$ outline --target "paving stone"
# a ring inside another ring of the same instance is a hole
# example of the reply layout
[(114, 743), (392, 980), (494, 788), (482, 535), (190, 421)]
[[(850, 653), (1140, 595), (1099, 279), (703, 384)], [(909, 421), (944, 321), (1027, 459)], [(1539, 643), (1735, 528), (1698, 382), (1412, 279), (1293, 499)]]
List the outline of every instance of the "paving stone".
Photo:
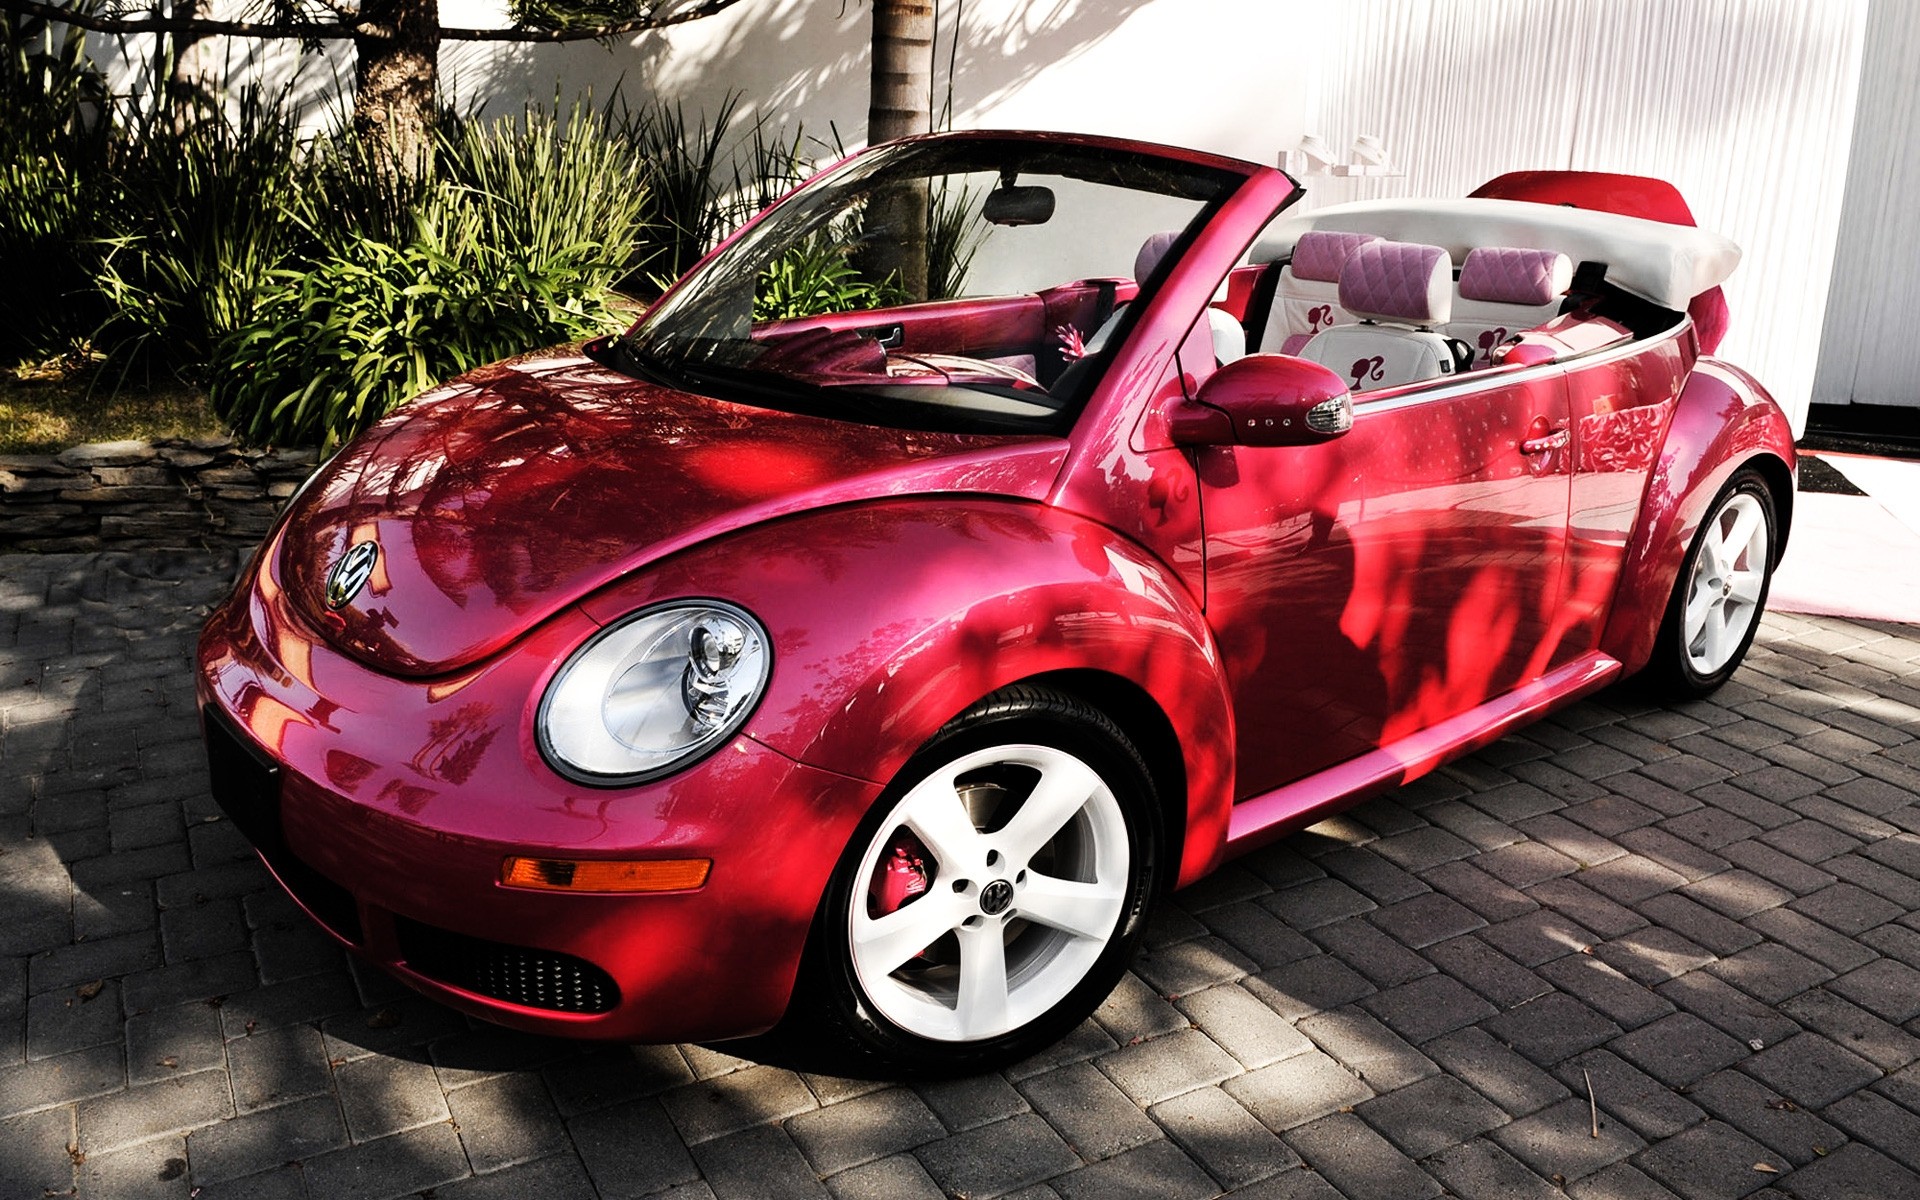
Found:
[(1259, 902), (1294, 929), (1303, 931), (1370, 911), (1377, 906), (1375, 902), (1348, 884), (1338, 879), (1320, 878), (1289, 887), (1262, 898)]
[(311, 1193), (341, 1200), (370, 1200), (416, 1192), (467, 1176), (469, 1168), (457, 1136), (449, 1124), (441, 1123), (308, 1158), (302, 1166)]
[[(1687, 1200), (1742, 1196), (1773, 1183), (1789, 1166), (1785, 1159), (1731, 1126), (1710, 1120), (1667, 1140), (1635, 1157), (1634, 1164)], [(1775, 1169), (1770, 1173), (1757, 1171), (1755, 1165), (1763, 1163)]]
[(1703, 1119), (1704, 1113), (1676, 1089), (1641, 1070), (1609, 1051), (1604, 1049), (1585, 1053), (1558, 1066), (1556, 1073), (1576, 1097), (1588, 1096), (1590, 1087), (1592, 1102), (1652, 1142), (1671, 1136)]
[(1713, 1072), (1741, 1061), (1750, 1053), (1749, 1048), (1691, 1013), (1678, 1012), (1614, 1040), (1608, 1047), (1670, 1087), (1685, 1087)]
[(186, 1193), (187, 1162), (183, 1140), (177, 1136), (156, 1139), (108, 1152), (87, 1154), (79, 1164), (79, 1193), (84, 1196), (112, 1197), (116, 1200), (172, 1200)]
[(1375, 1097), (1355, 1107), (1355, 1112), (1411, 1158), (1419, 1159), (1508, 1122), (1507, 1114), (1465, 1084), (1445, 1075), (1426, 1078), (1410, 1085)]
[(1321, 948), (1258, 903), (1244, 901), (1209, 910), (1206, 914), (1205, 930), (1214, 933), (1263, 969), (1278, 966), (1320, 953)]
[(1806, 864), (1820, 864), (1838, 855), (1858, 850), (1863, 844), (1860, 840), (1817, 820), (1802, 819), (1770, 831), (1760, 837), (1760, 841)]
[(1439, 893), (1456, 901), (1478, 916), (1480, 923), (1500, 921), (1531, 911), (1538, 905), (1524, 893), (1466, 862), (1450, 862), (1422, 873), (1421, 878)]
[(1552, 987), (1533, 971), (1523, 968), (1484, 942), (1476, 935), (1468, 935), (1426, 948), (1425, 956), (1449, 976), (1464, 984), (1499, 1008), (1513, 1007), (1551, 991)]
[[(529, 1074), (499, 1077), (447, 1093), (442, 1111), (449, 1111), (474, 1171), (487, 1172), (537, 1160), (572, 1148), (558, 1113), (539, 1077)], [(343, 1104), (350, 1089), (344, 1079), (340, 1085)], [(349, 1107), (349, 1124), (355, 1124), (354, 1111)]]
[(1213, 1179), (1174, 1144), (1163, 1139), (1052, 1179), (1048, 1184), (1064, 1200), (1106, 1200), (1110, 1197), (1146, 1200), (1208, 1200), (1219, 1193)]
[(1056, 1042), (1024, 1060), (1006, 1069), (1005, 1074), (1014, 1083), (1055, 1070), (1060, 1067), (1089, 1060), (1114, 1048), (1118, 1043), (1093, 1021), (1087, 1020)]
[(1920, 1195), (1920, 1177), (1862, 1142), (1852, 1142), (1796, 1171), (1782, 1183), (1797, 1200), (1873, 1200)]
[(1723, 848), (1722, 854), (1738, 867), (1687, 886), (1685, 893), (1730, 917), (1741, 919), (1827, 887), (1836, 880), (1830, 872), (1808, 865), (1758, 841), (1744, 841)]
[(273, 1108), (249, 1113), (195, 1130), (187, 1137), (193, 1184), (206, 1185), (249, 1177), (286, 1163), (293, 1163), (348, 1144), (347, 1132), (336, 1102), (331, 1096), (318, 1096)]
[(1137, 976), (1129, 972), (1094, 1013), (1094, 1018), (1113, 1039), (1120, 1043), (1155, 1037), (1188, 1027), (1189, 1022), (1185, 1015)]
[(1882, 1072), (1863, 1058), (1839, 1047), (1825, 1037), (1812, 1033), (1802, 1033), (1752, 1056), (1742, 1064), (1742, 1069), (1802, 1106), (1819, 1108), (1880, 1079)]
[[(592, 1182), (581, 1162), (571, 1154), (562, 1154), (501, 1170), (491, 1174), (444, 1185), (434, 1190), (435, 1200), (524, 1200), (529, 1197), (566, 1197), (591, 1195)], [(711, 1200), (711, 1190), (698, 1186), (662, 1195), (661, 1200)], [(290, 1195), (289, 1200), (304, 1195), (304, 1191)]]
[(1920, 1058), (1920, 1039), (1824, 989), (1816, 988), (1791, 999), (1781, 1006), (1782, 1011), (1812, 1031), (1819, 1033), (1884, 1070), (1896, 1070)]
[(1481, 1024), (1482, 1029), (1538, 1065), (1551, 1065), (1613, 1039), (1621, 1033), (1620, 1027), (1569, 996), (1553, 992), (1505, 1012)]
[(1592, 953), (1628, 976), (1652, 986), (1715, 962), (1715, 955), (1673, 930), (1658, 926), (1651, 926), (1593, 946)]
[(1647, 918), (1627, 907), (1594, 891), (1576, 878), (1563, 878), (1545, 881), (1530, 888), (1527, 894), (1532, 900), (1558, 913), (1603, 939), (1618, 936), (1647, 925)]
[(1175, 902), (1188, 911), (1196, 914), (1231, 903), (1242, 902), (1270, 892), (1272, 887), (1242, 864), (1234, 863), (1226, 866), (1203, 879), (1180, 890), (1175, 897)]
[(1536, 842), (1524, 841), (1483, 854), (1474, 861), (1476, 866), (1515, 888), (1526, 889), (1545, 880), (1571, 874), (1580, 867), (1576, 861)]
[(566, 1122), (574, 1144), (599, 1195), (604, 1200), (651, 1195), (672, 1186), (699, 1178), (699, 1171), (673, 1123), (658, 1100), (648, 1099), (599, 1110), (572, 1119)]
[(1644, 984), (1627, 977), (1605, 962), (1591, 955), (1570, 955), (1543, 965), (1539, 972), (1541, 979), (1579, 1000), (1624, 1029), (1632, 1030), (1674, 1012), (1673, 1005)]
[(1424, 883), (1367, 848), (1349, 846), (1321, 856), (1318, 863), (1330, 876), (1342, 879), (1380, 905), (1390, 904), (1428, 890)]
[(60, 1104), (70, 1104), (90, 1097), (119, 1091), (125, 1087), (126, 1077), (123, 1048), (118, 1045), (102, 1045), (17, 1066), (0, 1067), (0, 1120)]
[(1405, 871), (1422, 874), (1434, 867), (1473, 855), (1478, 848), (1445, 829), (1428, 826), (1386, 837), (1373, 844), (1371, 849)]
[(1334, 956), (1351, 965), (1378, 987), (1390, 987), (1433, 972), (1432, 964), (1394, 938), (1362, 918), (1352, 918), (1315, 929), (1310, 936)]
[(227, 1051), (236, 1109), (243, 1113), (330, 1090), (330, 1071), (321, 1033), (309, 1025), (290, 1025), (228, 1042)]
[(1440, 1194), (1440, 1185), (1355, 1115), (1338, 1112), (1292, 1131), (1284, 1137), (1305, 1162), (1348, 1196), (1363, 1196), (1373, 1200), (1415, 1200)]
[(1523, 839), (1511, 825), (1456, 799), (1437, 803), (1423, 810), (1423, 815), (1435, 825), (1448, 831), (1483, 851), (1496, 849)]
[(1139, 955), (1133, 970), (1164, 997), (1176, 997), (1218, 984), (1236, 981), (1259, 970), (1258, 965), (1218, 937), (1206, 936)]
[(1747, 918), (1746, 924), (1764, 937), (1789, 948), (1835, 972), (1849, 971), (1873, 960), (1876, 956), (1872, 949), (1799, 913), (1782, 908), (1764, 911)]
[(1344, 1008), (1302, 1019), (1299, 1029), (1376, 1093), (1399, 1088), (1437, 1072), (1435, 1065), (1416, 1049), (1372, 1017), (1357, 1008)]
[(226, 1046), (221, 1030), (218, 1012), (202, 1003), (190, 1003), (148, 1012), (136, 1013), (126, 1019), (124, 1030), (129, 1078), (134, 1086), (205, 1070), (224, 1070), (227, 1066)]
[(1701, 972), (1694, 972), (1661, 985), (1655, 990), (1681, 1010), (1695, 1014), (1743, 1044), (1758, 1040), (1767, 1046), (1791, 1036), (1799, 1031), (1798, 1023), (1780, 1014), (1773, 1006), (1763, 1004), (1723, 981)]
[(63, 1195), (73, 1188), (75, 1171), (68, 1147), (75, 1144), (73, 1113), (67, 1106), (0, 1121), (0, 1171), (0, 1195), (28, 1198)]
[(1646, 1143), (1627, 1126), (1604, 1115), (1600, 1123), (1600, 1138), (1591, 1137), (1591, 1109), (1585, 1096), (1565, 1100), (1493, 1131), (1487, 1136), (1543, 1177), (1558, 1177), (1572, 1182), (1641, 1151)]
[(1729, 956), (1762, 940), (1760, 934), (1680, 894), (1668, 893), (1648, 899), (1640, 905), (1640, 912), (1654, 923), (1687, 939), (1715, 955)]
[(1478, 936), (1521, 965), (1533, 967), (1568, 954), (1582, 952), (1600, 940), (1588, 930), (1562, 915), (1549, 909), (1542, 909), (1487, 927)]
[(1878, 959), (1835, 979), (1827, 985), (1829, 989), (1890, 1022), (1901, 1023), (1920, 1015), (1920, 970), (1888, 959)]
[(1095, 1060), (1097, 1065), (1122, 1092), (1138, 1105), (1147, 1106), (1196, 1088), (1216, 1084), (1246, 1070), (1231, 1055), (1198, 1029), (1187, 1029), (1134, 1045), (1122, 1047)]
[(1525, 1116), (1568, 1096), (1568, 1090), (1549, 1074), (1480, 1029), (1468, 1028), (1428, 1042), (1422, 1049), (1452, 1077), (1464, 1081), (1512, 1117)]
[(1803, 1165), (1841, 1145), (1848, 1135), (1736, 1069), (1714, 1073), (1688, 1090), (1688, 1098), (1707, 1112), (1763, 1144), (1797, 1165)]
[(1450, 976), (1435, 973), (1362, 999), (1361, 1005), (1402, 1038), (1416, 1044), (1474, 1023), (1497, 1012), (1494, 1006)]
[(726, 1200), (735, 1196), (744, 1200), (785, 1200), (790, 1197), (827, 1199), (829, 1192), (783, 1129), (770, 1126), (744, 1130), (692, 1147), (705, 1181), (716, 1197)]
[(947, 1200), (947, 1193), (938, 1186), (917, 1159), (908, 1153), (896, 1155), (842, 1172), (826, 1180), (827, 1187), (836, 1200)]
[(1246, 989), (1285, 1018), (1293, 1020), (1352, 1002), (1372, 993), (1375, 987), (1350, 967), (1329, 955), (1320, 955), (1265, 972), (1245, 981)]
[(1782, 945), (1763, 943), (1709, 965), (1709, 971), (1765, 1003), (1775, 1005), (1833, 978), (1833, 973), (1822, 965)]
[(1424, 1168), (1449, 1189), (1449, 1195), (1499, 1197), (1503, 1200), (1524, 1200), (1530, 1196), (1539, 1200), (1556, 1200), (1564, 1194), (1494, 1143), (1484, 1138), (1476, 1138), (1437, 1153), (1423, 1163)]
[(379, 1055), (341, 1064), (332, 1074), (351, 1137), (360, 1143), (449, 1118), (448, 1105), (439, 1080), (431, 1064), (396, 1055)]
[(999, 1075), (984, 1075), (951, 1080), (917, 1082), (912, 1088), (949, 1131), (957, 1133), (1007, 1118), (1030, 1110), (1025, 1098)]
[(1856, 935), (1901, 915), (1903, 910), (1888, 900), (1870, 893), (1853, 883), (1839, 882), (1819, 891), (1791, 902), (1788, 907), (1804, 914), (1844, 934)]
[(1074, 1064), (1025, 1081), (1020, 1088), (1034, 1108), (1082, 1159), (1093, 1162), (1161, 1137), (1160, 1131), (1113, 1083), (1091, 1064)]
[(693, 1080), (692, 1072), (678, 1048), (669, 1046), (613, 1046), (583, 1050), (540, 1069), (552, 1101), (562, 1117), (567, 1118), (643, 1097), (654, 1096)]
[(27, 1003), (25, 1027), (26, 1058), (32, 1060), (67, 1054), (93, 1046), (116, 1042), (121, 1038), (122, 1021), (118, 980), (107, 980), (102, 987), (63, 988), (33, 996)]
[(1327, 1054), (1317, 1052), (1299, 1055), (1225, 1082), (1222, 1088), (1271, 1130), (1282, 1132), (1370, 1098), (1374, 1092)]
[(1311, 1040), (1241, 985), (1224, 985), (1183, 997), (1178, 1006), (1191, 1022), (1249, 1070), (1315, 1049)]
[(1249, 1185), (1300, 1163), (1293, 1151), (1225, 1091), (1211, 1086), (1188, 1092), (1150, 1108), (1150, 1117), (1224, 1188), (1232, 1189)]
[(1377, 910), (1368, 917), (1381, 930), (1404, 946), (1417, 949), (1482, 928), (1487, 923), (1484, 919), (1452, 898), (1433, 892), (1427, 892)]
[(1823, 1110), (1823, 1115), (1846, 1132), (1831, 1131), (1823, 1145), (1830, 1148), (1838, 1145), (1840, 1137), (1849, 1135), (1881, 1151), (1911, 1170), (1920, 1165), (1920, 1116), (1872, 1091), (1862, 1090), (1845, 1097)]
[(1079, 1159), (1055, 1131), (1039, 1117), (1028, 1113), (924, 1145), (915, 1153), (937, 1184), (951, 1194), (997, 1195), (1043, 1181), (1081, 1165)]
[(816, 1101), (801, 1079), (793, 1072), (770, 1066), (753, 1066), (737, 1072), (683, 1086), (664, 1093), (661, 1101), (690, 1146), (753, 1126), (776, 1122), (818, 1106)]

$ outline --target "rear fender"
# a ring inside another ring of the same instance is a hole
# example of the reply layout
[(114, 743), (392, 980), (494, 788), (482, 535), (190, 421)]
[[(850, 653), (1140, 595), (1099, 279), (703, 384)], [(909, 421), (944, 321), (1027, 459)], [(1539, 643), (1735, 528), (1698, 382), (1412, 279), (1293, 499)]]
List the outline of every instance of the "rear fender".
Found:
[(1710, 505), (1730, 477), (1742, 466), (1753, 464), (1766, 474), (1775, 493), (1778, 527), (1774, 555), (1776, 565), (1785, 547), (1792, 514), (1796, 454), (1788, 419), (1762, 387), (1742, 371), (1713, 359), (1700, 359), (1684, 387), (1643, 498), (1641, 512), (1602, 641), (1602, 650), (1622, 662), (1628, 673), (1640, 670), (1651, 658), (1657, 635), (1686, 553)]
[[(1082, 693), (1098, 704), (1098, 689), (1086, 689), (1087, 671), (1125, 680), (1152, 699), (1177, 737), (1186, 796), (1166, 797), (1169, 825), (1184, 811), (1185, 827), (1177, 883), (1191, 882), (1221, 860), (1233, 779), (1231, 712), (1211, 635), (1190, 596), (1156, 559), (1111, 529), (1044, 505), (980, 498), (876, 502), (818, 512), (739, 532), (676, 557), (582, 603), (589, 615), (604, 623), (650, 603), (678, 596), (719, 597), (741, 604), (760, 618), (772, 638), (774, 663), (767, 693), (744, 730), (749, 737), (811, 766), (874, 782), (886, 783), (946, 723), (997, 688), (1044, 674), (1076, 671)], [(831, 827), (859, 814), (835, 814)]]

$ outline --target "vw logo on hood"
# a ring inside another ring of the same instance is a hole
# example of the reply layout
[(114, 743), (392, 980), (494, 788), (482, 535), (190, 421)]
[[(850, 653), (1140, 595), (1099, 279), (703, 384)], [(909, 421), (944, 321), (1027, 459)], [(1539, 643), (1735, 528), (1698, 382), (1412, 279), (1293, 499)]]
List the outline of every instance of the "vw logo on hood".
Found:
[(378, 558), (378, 547), (374, 541), (364, 541), (353, 545), (333, 567), (327, 577), (325, 587), (325, 602), (330, 609), (341, 609), (351, 602), (371, 576)]

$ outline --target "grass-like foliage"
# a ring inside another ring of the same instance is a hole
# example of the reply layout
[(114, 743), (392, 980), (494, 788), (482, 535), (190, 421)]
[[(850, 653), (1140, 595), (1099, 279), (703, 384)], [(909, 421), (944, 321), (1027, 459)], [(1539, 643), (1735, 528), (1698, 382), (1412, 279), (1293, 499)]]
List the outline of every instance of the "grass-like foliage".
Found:
[(439, 179), (415, 202), (407, 237), (378, 237), (350, 229), (311, 263), (276, 270), (248, 320), (238, 323), (219, 345), (210, 394), (216, 408), (246, 440), (336, 445), (429, 385), (518, 351), (595, 336), (620, 324), (608, 303), (642, 219), (641, 165), (625, 144), (605, 137), (597, 117), (575, 110), (564, 123), (530, 109), (518, 122), (467, 125), (442, 143)]

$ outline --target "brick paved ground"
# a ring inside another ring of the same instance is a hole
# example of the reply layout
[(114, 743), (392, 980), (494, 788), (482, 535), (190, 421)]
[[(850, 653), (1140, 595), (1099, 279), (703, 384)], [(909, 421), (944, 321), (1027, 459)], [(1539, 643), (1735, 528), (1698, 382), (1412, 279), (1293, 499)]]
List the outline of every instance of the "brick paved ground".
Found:
[(186, 663), (197, 622), (233, 572), (232, 561), (191, 555), (0, 557), (0, 985), (0, 1197), (375, 1197), (912, 1196), (1399, 1197), (1920, 1197), (1920, 646), (1920, 629), (1770, 616), (1745, 672), (1710, 704), (1652, 711), (1610, 692), (1412, 787), (1247, 859), (1174, 899), (1153, 928), (1150, 951), (1094, 1020), (1046, 1055), (1003, 1075), (908, 1089), (796, 1074), (698, 1047), (593, 1047), (551, 1042), (479, 1026), (354, 968), (278, 895), (206, 798)]

